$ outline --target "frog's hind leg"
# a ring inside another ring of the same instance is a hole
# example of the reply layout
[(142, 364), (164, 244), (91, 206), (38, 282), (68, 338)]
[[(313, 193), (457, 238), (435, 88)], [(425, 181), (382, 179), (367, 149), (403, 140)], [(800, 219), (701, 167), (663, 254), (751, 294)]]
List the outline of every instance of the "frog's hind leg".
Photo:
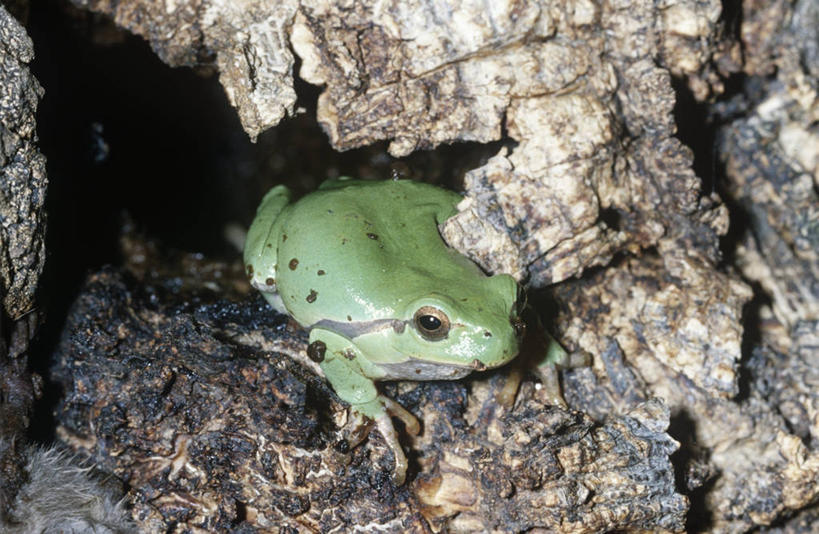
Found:
[(281, 232), (282, 220), (280, 216), (289, 203), (291, 195), (289, 190), (284, 186), (280, 185), (271, 189), (264, 197), (257, 210), (256, 215), (247, 234), (244, 247), (244, 261), (251, 285), (260, 290), (264, 296), (273, 307), (282, 313), (286, 311), (277, 292), (276, 284), (278, 243)]
[(291, 194), (288, 188), (279, 184), (268, 191), (257, 209), (256, 215), (248, 231), (244, 248), (245, 264), (254, 264), (259, 256), (270, 256), (268, 249), (276, 247), (281, 223), (278, 219), (282, 211), (290, 202)]

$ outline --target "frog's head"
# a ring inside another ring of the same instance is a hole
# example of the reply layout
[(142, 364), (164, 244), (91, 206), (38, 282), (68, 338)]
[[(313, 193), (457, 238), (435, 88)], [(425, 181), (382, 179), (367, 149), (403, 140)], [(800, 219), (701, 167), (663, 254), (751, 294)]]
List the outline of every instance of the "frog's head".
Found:
[(458, 378), (476, 370), (485, 370), (503, 365), (516, 356), (526, 327), (519, 315), (524, 294), (514, 279), (506, 274), (482, 278), (479, 282), (460, 289), (457, 284), (446, 292), (434, 291), (412, 301), (404, 308), (402, 320), (392, 330), (390, 343), (393, 354), (399, 353), (403, 357), (380, 361), (372, 361), (385, 372), (387, 378), (424, 380)]

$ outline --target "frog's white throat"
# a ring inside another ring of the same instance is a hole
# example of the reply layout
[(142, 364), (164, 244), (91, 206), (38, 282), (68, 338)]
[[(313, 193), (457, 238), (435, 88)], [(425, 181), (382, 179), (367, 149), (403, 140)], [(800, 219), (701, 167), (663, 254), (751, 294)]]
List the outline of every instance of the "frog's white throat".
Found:
[(476, 359), (471, 364), (450, 364), (433, 361), (414, 359), (409, 359), (403, 362), (387, 363), (377, 363), (373, 364), (384, 372), (384, 379), (391, 380), (452, 380), (461, 378), (477, 370), (483, 370), (487, 367)]

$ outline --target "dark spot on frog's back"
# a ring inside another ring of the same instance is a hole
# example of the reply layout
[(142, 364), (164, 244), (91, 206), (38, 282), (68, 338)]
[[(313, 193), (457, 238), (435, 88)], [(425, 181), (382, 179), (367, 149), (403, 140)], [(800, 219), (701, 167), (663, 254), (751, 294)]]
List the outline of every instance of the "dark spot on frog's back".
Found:
[(378, 235), (373, 233), (368, 233), (366, 234), (368, 238), (374, 240), (378, 240)]
[(271, 277), (268, 277), (265, 282), (265, 284), (269, 286), (273, 286), (275, 283), (275, 279)]
[(306, 298), (307, 303), (312, 303), (316, 301), (318, 294), (314, 289), (310, 289), (310, 293)]
[[(285, 242), (287, 239), (287, 234), (282, 234), (282, 242)], [(267, 245), (270, 246), (270, 244)]]
[(296, 269), (298, 266), (299, 262), (297, 258), (292, 258), (290, 261), (288, 267), (289, 265), (290, 270), (296, 270)]
[(323, 269), (319, 269), (317, 272), (317, 276), (322, 276), (326, 274), (326, 273)]

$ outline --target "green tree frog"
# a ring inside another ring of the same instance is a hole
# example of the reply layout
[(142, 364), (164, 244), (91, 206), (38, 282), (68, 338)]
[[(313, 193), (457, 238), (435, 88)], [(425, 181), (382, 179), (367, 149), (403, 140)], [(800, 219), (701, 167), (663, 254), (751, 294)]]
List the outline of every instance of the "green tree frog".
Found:
[(325, 182), (318, 190), (291, 204), (288, 188), (276, 185), (263, 199), (247, 235), (243, 257), (249, 279), (277, 311), (288, 314), (309, 331), (308, 356), (319, 364), (335, 392), (357, 413), (373, 419), (394, 454), (393, 482), (400, 485), (404, 481), (407, 463), (391, 421), (390, 414), (403, 418), (410, 433), (418, 430), (417, 420), (397, 403), (379, 393), (374, 382), (384, 380), (429, 380), (458, 379), (473, 371), (502, 366), (517, 355), (525, 326), (519, 317), (521, 289), (510, 275), (486, 276), (476, 264), (444, 243), (437, 226), (455, 214), (461, 195), (428, 184), (398, 180), (372, 182), (344, 179)]

